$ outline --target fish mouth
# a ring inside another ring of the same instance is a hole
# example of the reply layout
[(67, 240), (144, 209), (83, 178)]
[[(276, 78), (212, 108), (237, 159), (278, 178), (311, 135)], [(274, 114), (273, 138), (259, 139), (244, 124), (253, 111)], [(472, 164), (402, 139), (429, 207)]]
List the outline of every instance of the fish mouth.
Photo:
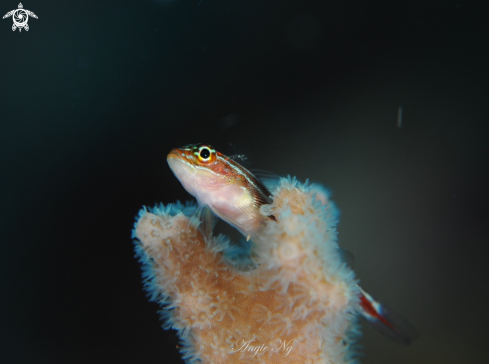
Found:
[(176, 148), (175, 148), (171, 150), (167, 157), (167, 161), (168, 160), (175, 158), (180, 159), (182, 158), (180, 150)]
[(171, 150), (167, 157), (167, 162), (171, 170), (177, 179), (178, 179), (188, 193), (195, 197), (194, 187), (194, 183), (196, 171), (196, 168), (187, 160), (186, 156), (182, 150), (176, 148)]
[(175, 148), (170, 151), (167, 157), (167, 162), (170, 168), (179, 180), (184, 175), (189, 173), (194, 174), (195, 170), (194, 166), (188, 161), (183, 151), (179, 148)]

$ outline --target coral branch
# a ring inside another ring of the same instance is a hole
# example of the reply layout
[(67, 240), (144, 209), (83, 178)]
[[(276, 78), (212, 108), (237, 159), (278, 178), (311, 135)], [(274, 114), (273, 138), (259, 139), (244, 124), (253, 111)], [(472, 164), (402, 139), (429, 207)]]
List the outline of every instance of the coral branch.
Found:
[(358, 308), (358, 288), (352, 271), (341, 261), (336, 241), (336, 210), (329, 201), (328, 194), (318, 186), (305, 186), (292, 179), (282, 179), (273, 196), (273, 204), (267, 207), (278, 221), (270, 221), (253, 241), (256, 247), (253, 255), (257, 268), (250, 271), (241, 271), (225, 257), (230, 248), (227, 239), (221, 236), (206, 240), (190, 221), (189, 217), (195, 210), (195, 206), (178, 204), (158, 207), (149, 212), (143, 209), (135, 226), (136, 250), (143, 264), (146, 289), (154, 300), (164, 306), (166, 326), (176, 329), (184, 342), (183, 357), (189, 362), (199, 361), (203, 363), (326, 363), (337, 364), (355, 362), (353, 346), (356, 329), (355, 312)]

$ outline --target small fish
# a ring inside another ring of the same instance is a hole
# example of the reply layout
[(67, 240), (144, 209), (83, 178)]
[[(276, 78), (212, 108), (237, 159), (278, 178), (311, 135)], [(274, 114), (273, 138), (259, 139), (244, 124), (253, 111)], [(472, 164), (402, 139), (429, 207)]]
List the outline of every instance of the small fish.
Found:
[(173, 149), (168, 155), (167, 161), (171, 169), (187, 191), (196, 198), (199, 205), (198, 213), (203, 224), (204, 234), (208, 236), (211, 225), (209, 215), (206, 210), (208, 208), (216, 215), (240, 231), (248, 240), (254, 236), (267, 220), (275, 220), (274, 216), (265, 216), (260, 213), (260, 206), (272, 203), (270, 191), (252, 173), (232, 159), (215, 150), (212, 146), (204, 144), (195, 144)]
[[(212, 224), (208, 213), (209, 209), (216, 215), (236, 228), (248, 239), (252, 238), (267, 221), (276, 220), (273, 215), (267, 216), (260, 213), (260, 209), (263, 205), (272, 203), (270, 189), (276, 187), (279, 177), (271, 173), (257, 170), (260, 180), (234, 160), (216, 151), (212, 146), (204, 144), (196, 144), (174, 149), (168, 154), (167, 160), (171, 169), (187, 191), (197, 199), (199, 206), (197, 214), (204, 226), (204, 235), (209, 236), (212, 230)], [(374, 328), (396, 341), (408, 345), (417, 335), (416, 331), (404, 320), (386, 306), (376, 301), (359, 286), (359, 298), (360, 312)]]

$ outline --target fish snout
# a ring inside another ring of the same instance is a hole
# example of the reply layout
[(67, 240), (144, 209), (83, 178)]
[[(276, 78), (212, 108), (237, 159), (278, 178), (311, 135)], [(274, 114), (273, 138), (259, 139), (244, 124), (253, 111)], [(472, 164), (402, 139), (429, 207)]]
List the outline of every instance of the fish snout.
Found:
[(188, 156), (185, 152), (178, 148), (173, 148), (170, 152), (167, 157), (167, 162), (170, 168), (179, 180), (182, 181), (182, 179), (188, 178), (195, 173), (195, 169), (191, 162), (188, 158)]
[(167, 161), (168, 161), (173, 158), (178, 158), (179, 160), (182, 156), (181, 157), (181, 153), (178, 148), (175, 148), (171, 150), (167, 157)]
[(194, 188), (194, 184), (195, 176), (196, 171), (194, 167), (188, 160), (188, 158), (184, 151), (177, 148), (171, 150), (167, 157), (167, 162), (169, 166), (173, 173), (183, 186), (191, 195), (195, 196)]

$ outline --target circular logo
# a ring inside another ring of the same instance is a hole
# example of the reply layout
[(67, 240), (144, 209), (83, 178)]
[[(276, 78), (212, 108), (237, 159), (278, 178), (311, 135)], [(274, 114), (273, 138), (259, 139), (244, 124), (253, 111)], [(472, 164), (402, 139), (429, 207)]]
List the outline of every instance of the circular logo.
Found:
[(28, 20), (28, 16), (27, 12), (23, 9), (17, 9), (13, 14), (13, 21), (16, 26), (20, 28), (24, 27), (27, 24)]

